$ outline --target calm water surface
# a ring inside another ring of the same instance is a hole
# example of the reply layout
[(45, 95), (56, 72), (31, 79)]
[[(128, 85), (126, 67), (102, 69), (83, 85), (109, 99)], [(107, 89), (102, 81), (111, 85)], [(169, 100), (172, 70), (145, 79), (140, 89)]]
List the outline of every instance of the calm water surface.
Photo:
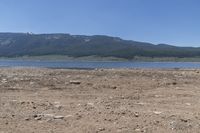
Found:
[(127, 62), (121, 62), (103, 61), (32, 61), (14, 60), (0, 60), (0, 67), (38, 67), (57, 68), (83, 68), (87, 69), (102, 68), (200, 68), (200, 63), (196, 62)]

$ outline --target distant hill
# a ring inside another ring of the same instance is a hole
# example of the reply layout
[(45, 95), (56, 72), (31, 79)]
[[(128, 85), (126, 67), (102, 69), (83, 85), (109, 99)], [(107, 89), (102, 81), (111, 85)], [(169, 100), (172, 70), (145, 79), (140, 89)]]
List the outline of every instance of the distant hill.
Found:
[(92, 56), (109, 57), (111, 56), (114, 57), (130, 59), (134, 58), (135, 56), (150, 57), (200, 57), (200, 48), (186, 47), (178, 47), (170, 45), (164, 44), (160, 44), (156, 45), (149, 43), (132, 41), (128, 40), (124, 40), (120, 38), (100, 35), (88, 36), (81, 35), (59, 34), (43, 34), (21, 33), (0, 33), (0, 57), (7, 57), (30, 56), (53, 55), (66, 55), (74, 57)]

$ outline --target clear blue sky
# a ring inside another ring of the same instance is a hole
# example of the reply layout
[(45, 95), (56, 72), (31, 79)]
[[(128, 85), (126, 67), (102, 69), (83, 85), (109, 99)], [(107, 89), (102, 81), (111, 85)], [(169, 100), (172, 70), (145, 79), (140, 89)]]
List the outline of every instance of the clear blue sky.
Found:
[(200, 46), (200, 0), (0, 0), (0, 32), (22, 32), (45, 33), (64, 33), (77, 34), (92, 35), (96, 34), (116, 36), (126, 39), (149, 42), (157, 44), (160, 43), (166, 43), (181, 46)]

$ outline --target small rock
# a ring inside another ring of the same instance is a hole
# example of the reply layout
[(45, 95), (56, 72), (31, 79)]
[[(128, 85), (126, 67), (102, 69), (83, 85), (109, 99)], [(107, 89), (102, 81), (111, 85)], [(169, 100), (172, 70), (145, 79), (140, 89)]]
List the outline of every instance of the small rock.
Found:
[(98, 131), (105, 131), (105, 128), (99, 128)]
[(163, 112), (156, 111), (152, 112), (157, 115), (161, 114)]
[(67, 118), (72, 117), (74, 116), (70, 115), (66, 115), (65, 117)]
[(147, 103), (140, 102), (135, 104), (141, 105), (145, 105)]
[(183, 118), (179, 120), (183, 121), (181, 122), (188, 122), (188, 120)]
[(33, 85), (34, 83), (35, 82), (30, 82), (30, 85)]
[(34, 119), (35, 118), (39, 116), (36, 114), (33, 115)]
[(2, 82), (3, 83), (7, 83), (7, 80), (6, 79), (2, 79), (1, 83)]
[(54, 117), (54, 115), (52, 114), (44, 114), (44, 117)]
[(63, 107), (60, 105), (55, 105), (56, 108), (61, 109)]
[(163, 95), (155, 95), (156, 98), (158, 98), (162, 96)]
[(23, 101), (21, 101), (20, 104), (25, 104), (25, 102)]
[(109, 99), (113, 99), (113, 97), (111, 96), (109, 96)]
[(41, 120), (43, 118), (41, 117), (36, 117), (35, 120)]
[(29, 118), (25, 118), (26, 121), (29, 121), (31, 119)]
[(59, 109), (63, 108), (62, 107), (60, 103), (61, 102), (54, 102), (55, 105), (54, 106)]
[(54, 119), (63, 119), (65, 117), (63, 116), (54, 116)]
[(135, 129), (136, 132), (140, 132), (142, 130), (140, 129)]
[(139, 113), (137, 112), (135, 112), (134, 115), (135, 117), (139, 117)]
[(76, 120), (80, 120), (82, 117), (82, 115), (77, 113), (76, 116)]
[(79, 81), (74, 80), (70, 80), (70, 84), (76, 84), (77, 85), (82, 83)]
[(87, 103), (87, 105), (94, 106), (94, 103)]
[(188, 106), (190, 106), (192, 104), (190, 103), (184, 103)]
[(178, 83), (176, 82), (172, 82), (172, 85), (176, 85)]
[(110, 87), (115, 90), (116, 89), (118, 88), (116, 86), (112, 86), (114, 87)]

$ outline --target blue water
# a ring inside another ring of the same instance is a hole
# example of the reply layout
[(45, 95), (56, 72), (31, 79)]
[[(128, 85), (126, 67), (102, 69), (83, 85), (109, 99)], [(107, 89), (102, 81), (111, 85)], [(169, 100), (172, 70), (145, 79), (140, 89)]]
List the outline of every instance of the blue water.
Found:
[(85, 69), (104, 68), (200, 68), (200, 63), (196, 62), (130, 62), (126, 61), (122, 62), (96, 61), (32, 61), (14, 60), (0, 60), (0, 67), (36, 67), (55, 68), (75, 68), (80, 69), (84, 68)]

